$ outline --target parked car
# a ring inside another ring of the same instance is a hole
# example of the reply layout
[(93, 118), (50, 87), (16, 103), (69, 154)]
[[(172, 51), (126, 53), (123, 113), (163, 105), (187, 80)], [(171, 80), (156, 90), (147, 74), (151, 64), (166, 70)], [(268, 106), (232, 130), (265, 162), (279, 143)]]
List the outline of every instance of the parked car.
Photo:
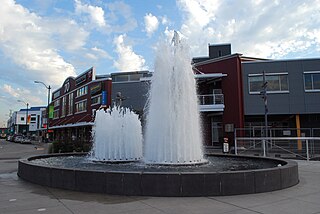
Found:
[(20, 142), (22, 144), (31, 144), (31, 139), (29, 137), (25, 136), (24, 136)]
[(12, 140), (16, 143), (21, 143), (22, 139), (23, 141), (23, 136), (21, 135), (17, 135), (13, 137), (15, 138)]

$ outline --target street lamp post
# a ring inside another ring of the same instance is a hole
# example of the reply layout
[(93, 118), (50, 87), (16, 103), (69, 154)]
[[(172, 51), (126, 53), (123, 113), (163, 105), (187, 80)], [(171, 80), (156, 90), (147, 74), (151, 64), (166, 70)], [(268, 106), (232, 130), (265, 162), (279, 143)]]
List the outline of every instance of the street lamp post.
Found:
[(44, 82), (40, 81), (34, 81), (34, 83), (39, 83), (45, 86), (48, 90), (48, 94), (47, 107), (47, 117), (46, 132), (46, 140), (48, 143), (49, 127), (49, 112), (50, 96), (50, 92), (51, 88), (49, 84), (48, 87)]
[(22, 100), (17, 100), (18, 102), (22, 102), (23, 103), (27, 106), (26, 111), (26, 137), (28, 134), (28, 109), (29, 103), (27, 103)]
[(263, 142), (263, 155), (265, 158), (266, 154), (267, 146), (269, 144), (266, 144), (266, 140), (268, 137), (268, 113), (267, 96), (267, 92), (268, 82), (266, 80), (266, 75), (264, 70), (263, 73), (263, 82), (261, 94), (262, 94), (262, 98), (264, 101), (264, 113), (265, 125), (264, 129), (265, 133), (265, 140)]

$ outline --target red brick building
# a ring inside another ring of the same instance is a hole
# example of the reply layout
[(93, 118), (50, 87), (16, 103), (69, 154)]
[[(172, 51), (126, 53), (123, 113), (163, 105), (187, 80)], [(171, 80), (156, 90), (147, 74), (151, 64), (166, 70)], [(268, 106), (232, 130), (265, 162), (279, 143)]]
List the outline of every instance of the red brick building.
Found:
[(242, 54), (231, 54), (231, 44), (222, 44), (220, 45), (209, 45), (209, 57), (194, 58), (192, 63), (198, 84), (198, 93), (200, 104), (200, 109), (203, 126), (204, 138), (205, 146), (210, 147), (222, 147), (223, 138), (228, 138), (229, 142), (233, 143), (235, 128), (244, 128), (244, 106), (243, 93), (242, 70), (242, 60), (253, 60), (250, 58), (245, 58), (240, 55)]
[(84, 142), (89, 142), (91, 137), (90, 133), (93, 122), (95, 110), (100, 108), (102, 106), (109, 106), (111, 103), (111, 78), (107, 77), (101, 77), (97, 76), (94, 67), (93, 67), (76, 77), (70, 77), (65, 80), (61, 87), (53, 92), (52, 97), (50, 116), (50, 130), (53, 130), (50, 137), (56, 141), (60, 141), (67, 142), (71, 141)]

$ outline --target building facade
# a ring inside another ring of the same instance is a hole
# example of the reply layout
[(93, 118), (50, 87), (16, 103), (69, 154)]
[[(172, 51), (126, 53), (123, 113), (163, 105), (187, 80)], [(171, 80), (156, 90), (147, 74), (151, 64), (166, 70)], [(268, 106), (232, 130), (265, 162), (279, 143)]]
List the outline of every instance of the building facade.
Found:
[[(264, 103), (261, 97), (261, 93), (263, 82), (263, 71), (265, 74), (265, 80), (267, 83), (267, 102), (268, 126), (271, 128), (294, 128), (299, 129), (320, 128), (320, 59), (294, 59), (292, 60), (273, 60), (246, 62), (242, 62), (243, 70), (242, 79), (245, 87), (243, 93), (244, 101), (245, 123), (246, 127), (259, 127), (264, 126)], [(313, 133), (302, 133), (304, 135), (309, 137)]]
[(144, 78), (149, 76), (149, 71), (129, 72), (118, 72), (105, 75), (96, 75), (95, 69), (93, 67), (76, 77), (70, 77), (66, 79), (61, 87), (52, 93), (51, 109), (49, 113), (51, 117), (49, 121), (49, 130), (51, 140), (61, 142), (70, 143), (91, 144), (91, 131), (94, 123), (95, 113), (97, 109), (109, 107), (111, 105), (119, 105), (129, 107), (136, 111), (137, 113), (142, 114), (143, 109), (146, 97), (142, 95), (146, 90)]
[[(231, 54), (231, 44), (223, 44), (221, 45), (209, 45), (209, 57), (194, 58), (193, 61), (194, 73), (195, 71), (198, 82), (198, 90), (201, 116), (202, 120), (205, 146), (212, 147), (221, 147), (224, 138), (226, 138), (230, 141), (233, 141), (233, 136), (234, 128), (243, 128), (244, 126), (243, 91), (241, 58), (241, 54)], [(202, 100), (203, 96), (210, 98), (211, 106), (206, 104), (206, 109), (201, 108)]]
[[(268, 134), (270, 136), (280, 136), (284, 133), (288, 136), (293, 136), (297, 137), (304, 136), (320, 136), (320, 59), (270, 60), (246, 57), (239, 54), (231, 54), (231, 44), (223, 44), (221, 45), (209, 45), (209, 57), (193, 58), (193, 64), (194, 70), (198, 79), (198, 90), (199, 96), (212, 97), (210, 102), (214, 105), (209, 105), (207, 109), (201, 109), (201, 103), (203, 99), (199, 99), (200, 105), (200, 111), (202, 116), (204, 135), (204, 141), (206, 146), (221, 146), (226, 137), (230, 143), (233, 143), (235, 129), (241, 130), (236, 135), (246, 135), (245, 130), (259, 130), (255, 133), (251, 133), (250, 136), (264, 136), (265, 114), (267, 115), (267, 125), (269, 129)], [(266, 92), (267, 96), (267, 112), (265, 112), (265, 101), (262, 97), (263, 85), (263, 71), (265, 74), (265, 80), (267, 84)], [(223, 98), (223, 109), (218, 106), (216, 93)], [(289, 128), (296, 129), (293, 133), (282, 131)]]
[[(199, 106), (202, 122), (204, 146), (220, 148), (225, 140), (232, 144), (235, 136), (235, 130), (250, 128), (258, 128), (262, 130), (264, 125), (265, 107), (261, 94), (263, 82), (263, 72), (268, 83), (267, 90), (268, 124), (269, 128), (292, 128), (299, 129), (320, 127), (320, 59), (270, 60), (246, 57), (236, 53), (231, 53), (231, 44), (223, 44), (219, 45), (209, 45), (209, 53), (207, 57), (201, 57), (193, 58), (192, 64), (198, 86), (197, 90), (199, 101)], [(61, 87), (52, 93), (50, 126), (52, 140), (90, 142), (91, 138), (91, 130), (94, 120), (94, 113), (96, 109), (113, 105), (119, 105), (130, 108), (140, 115), (144, 127), (146, 109), (152, 73), (148, 71), (119, 72), (103, 75), (96, 75), (93, 67), (78, 76), (66, 79)], [(308, 135), (300, 131), (298, 136)], [(244, 130), (236, 134), (245, 135)]]
[(13, 112), (8, 121), (7, 125), (10, 134), (21, 134), (31, 136), (39, 136), (39, 131), (41, 128), (42, 122), (42, 111), (47, 107), (43, 106), (39, 106), (41, 107), (31, 107), (27, 109), (21, 109), (18, 111)]
[(111, 105), (111, 78), (97, 78), (95, 68), (92, 67), (76, 77), (70, 77), (65, 80), (61, 87), (52, 92), (52, 101), (50, 104), (49, 117), (50, 139), (52, 140), (66, 142), (75, 141), (85, 143), (90, 143), (90, 137), (89, 133), (94, 120), (95, 110), (101, 107)]

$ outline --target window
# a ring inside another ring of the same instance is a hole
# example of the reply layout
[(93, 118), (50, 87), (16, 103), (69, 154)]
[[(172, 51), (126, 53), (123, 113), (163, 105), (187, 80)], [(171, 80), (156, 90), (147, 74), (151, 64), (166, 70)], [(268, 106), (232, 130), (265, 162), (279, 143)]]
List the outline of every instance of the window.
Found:
[(56, 107), (60, 105), (60, 100), (59, 99), (55, 101), (54, 102), (54, 107)]
[(24, 117), (21, 117), (21, 121), (24, 121)]
[(53, 119), (55, 119), (59, 118), (59, 109), (55, 110), (54, 109), (53, 115)]
[(75, 104), (76, 109), (76, 113), (83, 112), (85, 112), (87, 109), (86, 110), (87, 106), (87, 101), (85, 100), (78, 102)]
[(69, 96), (69, 99), (68, 102), (69, 100), (68, 105), (68, 114), (73, 114), (73, 93), (71, 93), (67, 96)]
[(305, 91), (309, 92), (312, 91), (320, 91), (320, 71), (317, 71), (313, 72), (304, 72), (304, 83)]
[(101, 94), (93, 97), (92, 97), (91, 101), (91, 105), (101, 104)]
[(88, 86), (85, 86), (77, 90), (77, 97), (87, 94), (88, 90)]
[(115, 75), (114, 82), (127, 82), (129, 78), (128, 79), (128, 75), (117, 75), (116, 77)]
[(113, 78), (113, 82), (127, 82), (140, 81), (140, 78), (144, 77), (143, 76), (143, 74), (137, 73), (132, 73), (134, 74), (129, 74), (123, 75), (125, 74), (119, 75), (115, 75)]
[(142, 76), (142, 74), (131, 74), (129, 77), (130, 80), (128, 81), (140, 81), (140, 79)]
[[(265, 78), (268, 83), (267, 86), (267, 92), (276, 93), (282, 93), (289, 92), (288, 75), (288, 73), (269, 73), (271, 74), (266, 74)], [(249, 93), (253, 94), (257, 94), (261, 92), (263, 88), (262, 89), (263, 83), (263, 75), (261, 74), (249, 74)]]
[(60, 96), (60, 90), (53, 93), (53, 99), (55, 99)]
[(31, 117), (30, 123), (36, 123), (36, 117)]
[(66, 97), (65, 95), (62, 99), (62, 106), (61, 117), (64, 117), (66, 114)]

